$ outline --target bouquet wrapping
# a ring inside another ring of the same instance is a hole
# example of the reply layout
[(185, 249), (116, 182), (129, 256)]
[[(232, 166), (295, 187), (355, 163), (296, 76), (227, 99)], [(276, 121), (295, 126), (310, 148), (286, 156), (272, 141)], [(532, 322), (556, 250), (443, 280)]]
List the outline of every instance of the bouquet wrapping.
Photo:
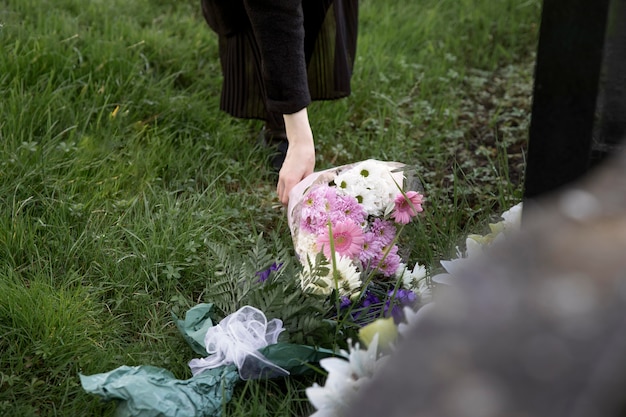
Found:
[(335, 292), (345, 307), (355, 302), (361, 306), (386, 302), (387, 311), (393, 303), (393, 299), (409, 298), (407, 302), (416, 301), (415, 294), (409, 292), (410, 282), (425, 277), (425, 271), (410, 271), (402, 261), (397, 243), (399, 231), (422, 211), (423, 195), (419, 192), (421, 185), (411, 169), (399, 162), (387, 162), (370, 159), (353, 164), (346, 165), (312, 174), (291, 190), (288, 211), (288, 220), (296, 254), (303, 267), (299, 277), (303, 291), (320, 295), (329, 295)]

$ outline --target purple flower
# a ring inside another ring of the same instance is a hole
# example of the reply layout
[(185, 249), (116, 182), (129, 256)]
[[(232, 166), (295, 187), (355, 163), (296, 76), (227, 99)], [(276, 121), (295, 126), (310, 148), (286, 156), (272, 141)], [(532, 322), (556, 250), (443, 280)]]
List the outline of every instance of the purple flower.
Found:
[(316, 234), (321, 230), (326, 227), (329, 217), (329, 213), (334, 205), (337, 198), (335, 189), (325, 185), (320, 185), (310, 190), (303, 201), (300, 227), (307, 232)]
[(353, 319), (360, 327), (369, 323), (368, 317), (374, 316), (378, 316), (381, 314), (376, 312), (382, 307), (380, 299), (375, 294), (370, 291), (366, 291), (365, 296), (358, 305), (353, 305), (353, 310), (351, 314)]
[(365, 295), (365, 297), (362, 303), (363, 308), (364, 307), (368, 307), (373, 304), (379, 304), (380, 300), (376, 295), (369, 291), (367, 291)]
[(378, 240), (381, 244), (381, 246), (387, 246), (392, 242), (395, 237), (397, 231), (395, 226), (393, 222), (380, 219), (381, 218), (376, 218), (372, 223), (370, 230), (377, 236)]
[(366, 232), (364, 235), (364, 241), (362, 249), (359, 255), (359, 259), (362, 265), (365, 267), (369, 266), (373, 259), (379, 256), (381, 252), (382, 246), (376, 235), (372, 232)]
[(417, 296), (412, 290), (402, 289), (395, 290), (391, 289), (387, 294), (389, 298), (385, 301), (384, 312), (385, 317), (392, 316), (396, 325), (404, 321), (404, 315), (403, 308), (406, 306), (413, 306), (419, 301)]
[(348, 307), (352, 304), (350, 298), (346, 296), (342, 296), (340, 300), (340, 309), (344, 309)]
[(268, 269), (256, 272), (256, 276), (258, 276), (257, 284), (258, 283), (262, 283), (266, 281), (269, 277), (271, 273), (271, 272), (276, 271), (282, 267), (283, 263), (277, 264), (275, 261)]
[(333, 223), (337, 221), (342, 221), (349, 219), (360, 225), (364, 223), (367, 217), (367, 213), (361, 204), (359, 204), (356, 198), (346, 195), (338, 195), (332, 206), (331, 220)]
[(387, 248), (383, 248), (383, 249), (379, 257), (375, 260), (374, 265), (375, 263), (377, 269), (382, 272), (384, 276), (389, 277), (393, 276), (397, 271), (399, 267), (401, 260), (400, 256), (398, 254), (398, 248), (395, 244), (391, 249), (389, 249), (385, 257), (385, 252), (387, 252)]

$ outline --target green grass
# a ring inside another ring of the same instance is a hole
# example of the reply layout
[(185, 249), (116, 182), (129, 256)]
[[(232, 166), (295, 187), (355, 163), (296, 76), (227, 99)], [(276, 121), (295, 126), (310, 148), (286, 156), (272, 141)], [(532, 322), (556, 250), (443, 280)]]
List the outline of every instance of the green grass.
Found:
[[(254, 144), (259, 122), (235, 120), (218, 111), (221, 78), (216, 39), (203, 22), (197, 1), (133, 0), (6, 0), (0, 8), (0, 374), (0, 415), (35, 416), (113, 415), (115, 407), (83, 392), (77, 375), (109, 371), (121, 365), (149, 364), (168, 368), (181, 378), (190, 377), (186, 362), (193, 356), (172, 324), (170, 312), (180, 313), (204, 300), (203, 293), (211, 279), (212, 261), (207, 244), (217, 242), (245, 252), (263, 232), (269, 242), (290, 243), (284, 212), (276, 208), (274, 176), (267, 165), (268, 152)], [(310, 114), (316, 139), (319, 169), (370, 158), (402, 161), (418, 167), (428, 200), (423, 218), (405, 237), (411, 259), (437, 268), (439, 259), (451, 256), (454, 245), (468, 232), (482, 232), (487, 222), (521, 199), (526, 133), (529, 116), (533, 58), (539, 19), (539, 1), (489, 0), (362, 0), (360, 34), (352, 97), (341, 101), (312, 104)], [(249, 383), (239, 386), (224, 415), (305, 415), (310, 410), (302, 394), (310, 379)]]

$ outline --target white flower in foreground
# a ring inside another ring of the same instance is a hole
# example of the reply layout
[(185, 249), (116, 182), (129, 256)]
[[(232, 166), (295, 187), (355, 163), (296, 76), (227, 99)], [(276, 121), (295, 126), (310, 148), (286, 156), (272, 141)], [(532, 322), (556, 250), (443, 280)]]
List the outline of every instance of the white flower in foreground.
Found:
[(434, 307), (435, 303), (429, 303), (417, 310), (417, 311), (409, 307), (405, 307), (403, 310), (406, 323), (404, 322), (398, 324), (397, 331), (401, 336), (406, 337), (408, 331), (425, 315)]
[(514, 206), (507, 211), (503, 213), (501, 217), (504, 219), (504, 227), (505, 231), (515, 230), (519, 230), (521, 226), (521, 219), (522, 215), (523, 203), (519, 203)]
[(458, 276), (471, 260), (475, 259), (483, 254), (483, 248), (484, 246), (473, 237), (466, 238), (466, 248), (465, 257), (457, 247), (457, 258), (449, 260), (441, 260), (440, 262), (441, 266), (445, 269), (446, 273), (438, 274), (432, 277), (432, 281), (439, 284), (449, 285), (453, 284), (456, 276)]
[(329, 373), (324, 387), (316, 384), (306, 390), (307, 397), (317, 411), (310, 417), (340, 417), (345, 415), (363, 385), (369, 382), (384, 361), (385, 357), (378, 357), (378, 336), (375, 337), (367, 350), (360, 349), (358, 344), (350, 349), (349, 353), (341, 351), (345, 358), (338, 357), (322, 359), (319, 364)]
[(466, 240), (466, 245), (465, 258), (469, 258), (473, 259), (480, 256), (484, 253), (483, 247), (485, 247), (480, 243), (474, 239), (469, 236)]
[(495, 243), (505, 240), (509, 234), (520, 230), (521, 226), (522, 202), (500, 215), (504, 220), (494, 224), (490, 224), (491, 233), (483, 236), (473, 234), (468, 236), (466, 240), (466, 247), (464, 255), (457, 247), (457, 259), (439, 261), (447, 273), (436, 275), (432, 278), (434, 282), (448, 285), (453, 284), (455, 278), (469, 261), (483, 255), (486, 248)]
[(349, 409), (350, 401), (358, 391), (350, 384), (350, 380), (345, 376), (350, 374), (350, 366), (348, 361), (338, 358), (328, 358), (323, 360), (319, 363), (329, 372), (325, 385), (322, 387), (315, 383), (312, 387), (306, 389), (306, 393), (308, 398), (311, 403), (317, 410), (311, 417), (339, 417), (344, 411)]

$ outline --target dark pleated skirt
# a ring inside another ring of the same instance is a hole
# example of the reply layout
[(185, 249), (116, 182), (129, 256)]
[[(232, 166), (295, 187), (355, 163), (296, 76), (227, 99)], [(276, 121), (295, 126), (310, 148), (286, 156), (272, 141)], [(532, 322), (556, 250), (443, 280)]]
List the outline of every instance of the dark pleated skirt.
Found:
[[(266, 97), (261, 70), (261, 55), (245, 10), (241, 1), (233, 0), (226, 2), (211, 0), (202, 0), (204, 16), (211, 27), (219, 35), (219, 52), (223, 75), (223, 85), (220, 105), (221, 109), (235, 117), (273, 120), (280, 115), (271, 114), (266, 107)], [(350, 81), (356, 52), (358, 17), (358, 0), (303, 0), (303, 6), (305, 37), (305, 54), (307, 63), (308, 85), (312, 100), (330, 100), (345, 97), (350, 94)]]

